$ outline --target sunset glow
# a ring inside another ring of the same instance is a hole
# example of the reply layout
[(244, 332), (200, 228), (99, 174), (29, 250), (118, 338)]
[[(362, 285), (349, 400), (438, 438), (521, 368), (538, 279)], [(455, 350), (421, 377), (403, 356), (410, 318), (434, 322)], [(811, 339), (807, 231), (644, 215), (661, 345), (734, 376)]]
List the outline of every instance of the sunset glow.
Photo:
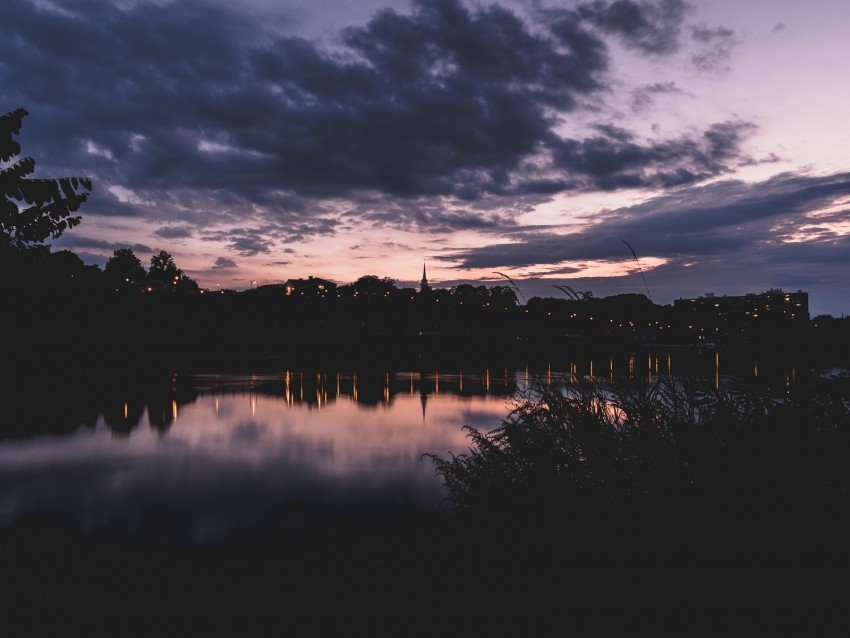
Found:
[(86, 174), (96, 184), (80, 226), (52, 243), (102, 266), (115, 248), (131, 247), (145, 263), (162, 248), (203, 287), (241, 289), (314, 274), (345, 284), (364, 274), (393, 277), (403, 286), (415, 286), (423, 260), (437, 283), (493, 283), (493, 271), (511, 271), (527, 294), (550, 295), (553, 282), (568, 281), (599, 296), (645, 289), (625, 241), (633, 245), (660, 304), (710, 288), (732, 294), (778, 288), (809, 290), (814, 313), (850, 311), (850, 255), (847, 166), (847, 4), (822, 0), (806, 3), (699, 1), (466, 3), (462, 0), (389, 0), (357, 3), (253, 0), (248, 3), (92, 0), (70, 2), (14, 0), (5, 4), (2, 36), (7, 111), (23, 105), (31, 114), (19, 138), (25, 153), (37, 158), (40, 174)]

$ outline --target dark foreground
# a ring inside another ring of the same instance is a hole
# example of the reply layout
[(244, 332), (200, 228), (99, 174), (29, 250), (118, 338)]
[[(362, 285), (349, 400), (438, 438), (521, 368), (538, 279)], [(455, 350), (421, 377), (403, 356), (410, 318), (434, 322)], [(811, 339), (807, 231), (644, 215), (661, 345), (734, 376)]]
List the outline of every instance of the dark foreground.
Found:
[[(752, 410), (758, 397), (720, 392), (696, 395), (703, 410), (699, 428), (680, 426), (692, 411), (680, 409), (680, 386), (658, 385), (619, 394), (622, 415), (634, 408), (651, 427), (584, 428), (582, 418), (611, 419), (596, 386), (572, 386), (572, 392), (543, 393), (505, 424), (503, 444), (494, 448), (481, 438), (469, 464), (444, 463), (456, 501), (467, 506), (453, 512), (369, 500), (318, 505), (315, 498), (283, 503), (258, 523), (201, 543), (188, 532), (190, 513), (162, 498), (115, 522), (94, 521), (87, 527), (57, 514), (32, 514), (11, 523), (0, 502), (0, 636), (343, 636), (736, 635), (824, 635), (824, 629), (840, 629), (846, 610), (846, 581), (850, 571), (850, 493), (847, 378), (787, 394), (766, 412)], [(546, 468), (582, 467), (590, 462), (595, 470), (585, 475), (544, 472)], [(706, 401), (734, 412), (706, 413)], [(562, 437), (558, 455), (553, 455), (553, 437)], [(650, 402), (636, 399), (668, 389)], [(621, 433), (599, 441), (598, 432)], [(628, 469), (629, 481), (614, 480)]]
[(814, 635), (819, 628), (841, 622), (848, 562), (846, 524), (834, 512), (804, 513), (806, 523), (779, 511), (771, 520), (739, 512), (621, 513), (592, 521), (543, 519), (532, 514), (474, 519), (436, 511), (325, 511), (296, 508), (252, 531), (201, 546), (178, 540), (166, 519), (150, 519), (135, 536), (106, 528), (87, 536), (58, 520), (33, 520), (0, 531), (0, 605), (5, 636), (401, 635), (755, 635), (770, 635), (780, 628), (788, 635)]

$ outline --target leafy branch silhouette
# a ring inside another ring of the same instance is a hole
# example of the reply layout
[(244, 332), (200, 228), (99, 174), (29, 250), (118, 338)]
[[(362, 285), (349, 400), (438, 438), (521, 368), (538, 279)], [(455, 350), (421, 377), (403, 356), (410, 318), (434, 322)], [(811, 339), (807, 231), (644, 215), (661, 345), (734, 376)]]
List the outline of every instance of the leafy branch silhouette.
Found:
[(25, 109), (19, 108), (0, 117), (0, 162), (11, 163), (0, 170), (0, 237), (8, 243), (21, 249), (32, 243), (40, 243), (49, 237), (56, 239), (66, 230), (80, 224), (80, 216), (73, 215), (87, 199), (92, 187), (91, 179), (83, 177), (68, 177), (49, 179), (39, 179), (27, 177), (35, 171), (36, 161), (29, 157), (15, 159), (21, 152), (20, 143), (13, 137), (20, 133), (23, 118), (29, 113)]

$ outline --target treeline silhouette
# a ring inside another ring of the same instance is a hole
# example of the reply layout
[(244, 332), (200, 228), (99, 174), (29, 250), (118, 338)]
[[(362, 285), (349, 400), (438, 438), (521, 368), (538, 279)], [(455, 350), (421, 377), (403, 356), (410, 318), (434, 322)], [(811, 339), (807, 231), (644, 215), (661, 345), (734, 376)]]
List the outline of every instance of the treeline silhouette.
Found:
[[(70, 251), (51, 252), (45, 245), (19, 249), (7, 244), (0, 252), (0, 295), (7, 310), (0, 319), (3, 334), (16, 336), (9, 342), (9, 354), (38, 352), (115, 359), (131, 355), (141, 359), (188, 355), (202, 358), (253, 357), (285, 353), (379, 356), (379, 351), (412, 353), (443, 348), (448, 351), (548, 351), (571, 348), (588, 340), (613, 344), (706, 344), (705, 334), (720, 334), (711, 317), (684, 316), (671, 306), (656, 305), (640, 294), (624, 294), (601, 298), (532, 298), (521, 306), (512, 287), (462, 284), (451, 288), (422, 291), (397, 287), (395, 280), (367, 275), (350, 284), (329, 288), (288, 289), (284, 284), (262, 286), (241, 292), (203, 290), (177, 266), (169, 253), (160, 250), (146, 270), (130, 248), (116, 250), (104, 269), (86, 265)], [(812, 321), (758, 321), (745, 325), (725, 324), (718, 341), (762, 344), (805, 353), (828, 352), (833, 356), (850, 352), (850, 320), (819, 317)]]

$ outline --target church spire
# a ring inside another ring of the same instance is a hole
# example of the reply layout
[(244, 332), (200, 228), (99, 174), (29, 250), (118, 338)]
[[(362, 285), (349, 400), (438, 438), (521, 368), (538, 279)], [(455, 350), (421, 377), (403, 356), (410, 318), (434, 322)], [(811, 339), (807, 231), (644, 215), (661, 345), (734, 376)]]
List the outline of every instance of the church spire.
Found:
[(427, 280), (425, 264), (423, 261), (423, 270), (421, 283), (420, 287), (420, 291), (423, 293), (430, 291), (430, 287)]

